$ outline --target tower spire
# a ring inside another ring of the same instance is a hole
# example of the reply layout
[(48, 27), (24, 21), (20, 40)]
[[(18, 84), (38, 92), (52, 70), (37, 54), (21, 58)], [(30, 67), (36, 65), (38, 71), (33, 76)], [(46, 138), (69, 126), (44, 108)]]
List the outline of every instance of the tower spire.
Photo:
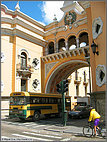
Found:
[(18, 11), (20, 10), (19, 4), (19, 1), (18, 1), (15, 8), (17, 12)]

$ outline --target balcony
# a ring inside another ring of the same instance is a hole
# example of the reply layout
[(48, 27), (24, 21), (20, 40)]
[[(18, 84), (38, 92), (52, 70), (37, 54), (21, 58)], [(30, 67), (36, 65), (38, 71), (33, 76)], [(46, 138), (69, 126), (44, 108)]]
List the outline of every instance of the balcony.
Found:
[(31, 65), (24, 66), (23, 67), (20, 63), (16, 65), (16, 70), (19, 76), (25, 77), (29, 77), (30, 79), (32, 72), (33, 74), (33, 67), (29, 66)]
[(74, 56), (81, 55), (83, 52), (84, 56), (86, 52), (89, 52), (89, 46), (84, 46), (86, 47), (78, 48), (74, 49), (60, 52), (46, 55), (41, 57), (42, 61), (45, 62), (51, 61), (54, 60), (61, 59)]

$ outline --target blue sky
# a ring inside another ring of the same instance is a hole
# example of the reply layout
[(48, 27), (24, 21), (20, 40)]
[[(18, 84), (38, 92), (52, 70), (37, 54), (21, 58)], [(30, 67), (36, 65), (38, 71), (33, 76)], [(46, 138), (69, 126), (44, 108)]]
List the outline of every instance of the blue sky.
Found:
[[(58, 21), (62, 18), (63, 14), (63, 13), (60, 9), (63, 5), (64, 2), (62, 1), (19, 1), (19, 3), (20, 11), (34, 19), (45, 24), (46, 25), (52, 22), (54, 17), (54, 15), (55, 13)], [(8, 9), (15, 11), (15, 7), (18, 1), (2, 1), (1, 3), (7, 6)]]

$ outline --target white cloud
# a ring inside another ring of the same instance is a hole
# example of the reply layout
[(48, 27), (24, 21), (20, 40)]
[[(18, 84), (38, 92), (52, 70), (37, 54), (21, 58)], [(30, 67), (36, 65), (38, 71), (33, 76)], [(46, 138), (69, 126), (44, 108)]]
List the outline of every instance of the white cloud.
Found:
[(62, 8), (63, 6), (64, 1), (44, 1), (42, 7), (41, 8), (42, 12), (42, 16), (45, 23), (48, 24), (52, 22), (53, 22), (54, 16), (55, 13), (56, 15), (56, 17), (58, 21), (62, 18), (63, 14), (63, 11), (60, 10), (61, 6)]

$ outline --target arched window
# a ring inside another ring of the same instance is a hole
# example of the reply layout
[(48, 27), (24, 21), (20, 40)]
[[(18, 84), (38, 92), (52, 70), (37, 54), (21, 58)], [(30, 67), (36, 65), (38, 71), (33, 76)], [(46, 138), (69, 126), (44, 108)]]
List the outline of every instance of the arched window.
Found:
[(23, 69), (27, 67), (27, 56), (25, 52), (22, 52), (21, 55), (21, 68)]
[(66, 51), (65, 43), (65, 39), (60, 39), (58, 42), (58, 51), (61, 52), (62, 51)]
[(54, 52), (54, 42), (50, 42), (48, 46), (48, 54), (53, 54)]
[(88, 34), (89, 33), (84, 32), (80, 34), (79, 37), (79, 41), (80, 47), (83, 47), (89, 45)]
[(76, 37), (74, 36), (70, 36), (68, 39), (68, 46), (69, 50), (75, 49), (76, 47)]

